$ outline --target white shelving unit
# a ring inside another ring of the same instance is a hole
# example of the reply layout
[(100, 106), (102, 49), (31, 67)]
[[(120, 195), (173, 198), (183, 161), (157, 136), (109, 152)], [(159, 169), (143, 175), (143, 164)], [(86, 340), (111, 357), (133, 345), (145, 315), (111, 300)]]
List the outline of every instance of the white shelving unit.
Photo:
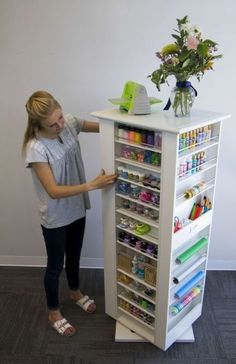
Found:
[[(103, 110), (91, 114), (100, 120), (101, 154), (102, 166), (108, 174), (116, 171), (119, 175), (116, 185), (102, 191), (102, 202), (104, 246), (105, 297), (106, 313), (124, 326), (163, 350), (167, 350), (175, 341), (179, 341), (191, 328), (192, 324), (201, 314), (202, 309), (213, 212), (221, 127), (222, 121), (230, 117), (226, 114), (196, 110), (187, 118), (175, 118), (171, 111), (166, 112), (156, 111), (149, 115), (133, 116), (119, 110)], [(149, 144), (139, 137), (150, 133), (158, 136), (158, 143)], [(137, 132), (137, 140), (133, 139)], [(190, 189), (190, 195), (186, 196)]]

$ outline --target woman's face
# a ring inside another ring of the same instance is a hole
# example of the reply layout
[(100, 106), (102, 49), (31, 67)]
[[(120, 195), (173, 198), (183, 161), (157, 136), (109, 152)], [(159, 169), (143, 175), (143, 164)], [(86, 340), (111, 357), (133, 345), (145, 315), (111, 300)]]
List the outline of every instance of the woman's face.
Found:
[(59, 108), (57, 109), (55, 109), (50, 116), (46, 119), (41, 121), (40, 126), (41, 124), (41, 128), (45, 136), (52, 137), (52, 138), (55, 137), (55, 139), (64, 128), (64, 124), (65, 122), (63, 114), (61, 109)]

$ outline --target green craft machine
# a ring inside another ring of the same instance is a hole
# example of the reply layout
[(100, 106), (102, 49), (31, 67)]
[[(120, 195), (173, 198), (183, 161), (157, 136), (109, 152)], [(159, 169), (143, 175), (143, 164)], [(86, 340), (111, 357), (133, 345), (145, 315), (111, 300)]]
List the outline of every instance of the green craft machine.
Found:
[(128, 114), (133, 114), (142, 115), (151, 113), (151, 105), (156, 103), (163, 102), (156, 98), (152, 97), (148, 97), (146, 89), (143, 85), (132, 81), (129, 81), (125, 83), (123, 91), (121, 98), (109, 99), (110, 102), (115, 105), (119, 105), (122, 110), (128, 111)]

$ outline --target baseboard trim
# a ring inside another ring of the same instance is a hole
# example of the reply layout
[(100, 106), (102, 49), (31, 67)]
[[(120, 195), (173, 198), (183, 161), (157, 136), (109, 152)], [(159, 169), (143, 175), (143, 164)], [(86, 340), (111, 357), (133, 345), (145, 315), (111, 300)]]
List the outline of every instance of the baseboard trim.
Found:
[[(46, 257), (42, 256), (0, 256), (0, 266), (19, 266), (38, 267), (42, 267), (46, 266)], [(236, 260), (209, 260), (208, 263), (207, 270), (229, 270), (236, 271)], [(95, 258), (81, 257), (81, 268), (91, 268), (104, 269), (104, 258)]]
[(234, 260), (209, 260), (207, 266), (207, 270), (226, 270), (235, 271), (236, 269), (236, 261)]
[[(15, 266), (36, 267), (45, 267), (46, 265), (47, 258), (43, 256), (0, 256), (0, 266)], [(104, 267), (104, 260), (101, 258), (92, 258), (82, 257), (81, 260), (81, 265), (80, 263), (81, 268), (90, 268), (103, 269)]]

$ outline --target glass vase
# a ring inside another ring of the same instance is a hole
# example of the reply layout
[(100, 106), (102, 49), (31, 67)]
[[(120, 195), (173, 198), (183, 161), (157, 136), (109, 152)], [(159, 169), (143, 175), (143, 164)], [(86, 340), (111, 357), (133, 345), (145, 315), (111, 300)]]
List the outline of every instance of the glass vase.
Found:
[(172, 107), (174, 111), (176, 117), (182, 117), (189, 116), (195, 97), (195, 93), (194, 89), (190, 86), (184, 87), (175, 86), (172, 90), (171, 92), (170, 99)]

